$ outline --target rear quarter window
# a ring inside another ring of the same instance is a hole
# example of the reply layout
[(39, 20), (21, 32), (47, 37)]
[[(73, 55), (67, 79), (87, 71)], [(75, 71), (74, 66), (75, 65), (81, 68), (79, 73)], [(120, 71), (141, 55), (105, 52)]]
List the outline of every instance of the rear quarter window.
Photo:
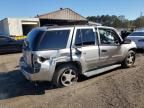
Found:
[(70, 30), (56, 30), (52, 31), (47, 31), (40, 42), (39, 45), (38, 49), (41, 50), (51, 50), (58, 49), (62, 49), (66, 48), (70, 32)]

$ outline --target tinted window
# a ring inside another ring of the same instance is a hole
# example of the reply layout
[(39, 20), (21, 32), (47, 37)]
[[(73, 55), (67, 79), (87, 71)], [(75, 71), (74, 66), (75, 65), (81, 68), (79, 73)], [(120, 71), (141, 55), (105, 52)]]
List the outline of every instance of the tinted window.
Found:
[(25, 45), (23, 46), (26, 46), (30, 48), (32, 50), (36, 50), (37, 48), (37, 46), (39, 42), (42, 37), (42, 36), (45, 31), (35, 29), (33, 30), (28, 34)]
[(130, 36), (144, 36), (144, 32), (135, 32), (129, 35)]
[(76, 35), (75, 44), (76, 46), (80, 46), (85, 45), (83, 46), (88, 45), (95, 45), (95, 32), (94, 34), (93, 29), (78, 29)]
[(0, 42), (8, 42), (13, 39), (10, 39), (12, 38), (7, 37), (0, 37)]
[(95, 45), (95, 36), (93, 30), (94, 29), (83, 29), (81, 30), (82, 36), (83, 45)]
[(4, 37), (0, 38), (0, 41), (6, 41), (8, 39), (6, 38), (2, 38)]
[(119, 43), (120, 40), (116, 32), (112, 30), (108, 29), (99, 29), (100, 37), (101, 44), (110, 44), (114, 45)]
[(67, 43), (70, 32), (70, 30), (56, 30), (54, 31), (47, 31), (47, 32), (41, 41), (39, 46), (39, 50), (43, 50), (54, 49), (61, 49), (66, 48)]
[(81, 33), (80, 29), (78, 29), (76, 34), (75, 45), (78, 46), (82, 46), (82, 40)]

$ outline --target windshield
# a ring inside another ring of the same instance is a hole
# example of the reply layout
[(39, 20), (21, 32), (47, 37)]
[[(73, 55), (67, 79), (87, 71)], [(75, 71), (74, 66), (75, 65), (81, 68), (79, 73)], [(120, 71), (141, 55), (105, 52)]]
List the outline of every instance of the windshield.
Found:
[(70, 30), (55, 30), (53, 31), (47, 31), (45, 35), (43, 37), (39, 44), (39, 48), (37, 49), (42, 50), (50, 50), (53, 49), (51, 50), (58, 49), (62, 49), (66, 48), (68, 39), (70, 32)]
[(133, 32), (133, 33), (128, 36), (144, 36), (144, 32)]

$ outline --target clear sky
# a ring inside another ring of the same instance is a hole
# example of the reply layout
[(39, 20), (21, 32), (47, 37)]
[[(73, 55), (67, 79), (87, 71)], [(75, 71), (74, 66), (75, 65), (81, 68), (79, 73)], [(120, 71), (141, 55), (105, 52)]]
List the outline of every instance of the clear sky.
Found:
[(105, 15), (109, 14), (110, 15), (124, 15), (129, 19), (134, 19), (141, 15), (139, 14), (142, 12), (144, 16), (144, 0), (1, 0), (0, 3), (0, 19), (2, 19), (8, 17), (32, 17), (37, 15), (37, 14), (41, 15), (40, 14), (46, 13), (57, 10), (61, 7), (64, 8), (70, 8), (82, 15), (86, 17), (88, 16)]

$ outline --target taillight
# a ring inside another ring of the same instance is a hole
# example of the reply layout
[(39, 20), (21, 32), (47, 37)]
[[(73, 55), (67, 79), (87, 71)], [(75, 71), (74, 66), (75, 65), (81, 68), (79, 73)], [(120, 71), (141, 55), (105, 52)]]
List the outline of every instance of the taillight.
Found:
[(32, 55), (31, 59), (32, 57), (32, 67), (34, 68), (34, 72), (35, 72), (40, 69), (41, 65), (38, 61), (38, 56), (33, 54)]
[(28, 47), (28, 42), (25, 40), (24, 39), (23, 46), (23, 50), (26, 50), (29, 46)]

